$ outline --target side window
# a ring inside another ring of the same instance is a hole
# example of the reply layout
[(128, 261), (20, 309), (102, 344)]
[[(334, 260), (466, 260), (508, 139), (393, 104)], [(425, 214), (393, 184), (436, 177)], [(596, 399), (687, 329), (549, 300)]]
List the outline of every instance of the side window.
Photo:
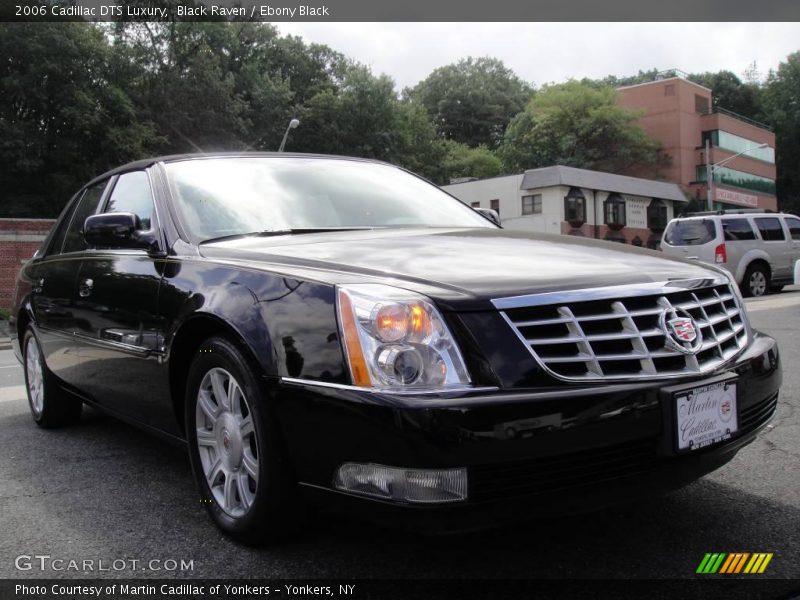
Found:
[(88, 246), (83, 237), (83, 228), (86, 218), (96, 213), (98, 205), (108, 181), (105, 181), (86, 190), (78, 202), (67, 232), (63, 252), (65, 253), (86, 250)]
[(785, 219), (788, 229), (789, 229), (792, 240), (800, 241), (800, 219), (791, 217)]
[(135, 214), (139, 217), (142, 230), (149, 230), (152, 226), (152, 217), (154, 210), (154, 205), (148, 175), (143, 170), (124, 174), (119, 177), (104, 211), (105, 213), (120, 212), (129, 212)]
[(764, 241), (782, 241), (786, 239), (784, 232), (779, 219), (775, 217), (770, 217), (768, 218), (756, 218), (754, 220)]
[(721, 219), (724, 236), (724, 240), (728, 241), (756, 240), (755, 233), (747, 219)]
[(62, 213), (61, 218), (56, 225), (46, 253), (47, 256), (55, 255), (61, 252), (68, 228), (78, 203), (78, 199), (74, 202), (70, 203), (68, 207)]

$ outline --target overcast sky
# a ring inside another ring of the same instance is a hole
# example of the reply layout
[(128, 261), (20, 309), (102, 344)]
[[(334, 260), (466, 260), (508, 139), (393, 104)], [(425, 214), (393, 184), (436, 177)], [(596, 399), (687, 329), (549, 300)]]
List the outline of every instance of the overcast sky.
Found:
[(800, 23), (409, 23), (309, 23), (293, 22), (276, 24), (283, 33), (298, 35), (310, 42), (323, 43), (372, 68), (375, 73), (385, 73), (394, 79), (399, 89), (414, 85), (437, 67), (451, 63), (468, 56), (490, 56), (499, 58), (522, 78), (537, 85), (584, 77), (599, 78), (611, 74), (620, 76), (636, 74), (640, 70), (676, 68), (688, 72), (728, 70), (740, 75), (754, 60), (763, 77), (790, 53), (800, 49)]

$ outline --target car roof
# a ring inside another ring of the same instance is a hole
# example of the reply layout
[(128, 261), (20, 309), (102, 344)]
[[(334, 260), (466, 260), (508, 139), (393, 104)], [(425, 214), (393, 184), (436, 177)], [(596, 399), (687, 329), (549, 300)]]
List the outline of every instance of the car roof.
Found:
[(681, 216), (677, 216), (672, 220), (703, 219), (727, 219), (749, 217), (777, 217), (781, 216), (798, 218), (797, 216), (790, 213), (776, 212), (740, 212), (742, 213), (718, 214), (705, 214)]
[(346, 156), (305, 153), (275, 152), (240, 151), (228, 151), (226, 152), (190, 153), (157, 156), (130, 162), (112, 169), (95, 177), (83, 187), (88, 187), (101, 180), (129, 171), (145, 169), (157, 163), (162, 162), (166, 163), (197, 159), (222, 158), (308, 158), (344, 160), (380, 164), (397, 167), (386, 162), (373, 159)]

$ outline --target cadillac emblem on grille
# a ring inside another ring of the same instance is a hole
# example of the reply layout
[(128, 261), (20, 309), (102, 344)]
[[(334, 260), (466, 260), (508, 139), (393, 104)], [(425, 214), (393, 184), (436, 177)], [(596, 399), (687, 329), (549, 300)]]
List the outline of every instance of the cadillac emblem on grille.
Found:
[(672, 307), (664, 310), (661, 316), (660, 321), (661, 327), (667, 335), (666, 340), (667, 345), (681, 352), (692, 354), (698, 351), (702, 345), (702, 335), (694, 320), (688, 312), (682, 309)]

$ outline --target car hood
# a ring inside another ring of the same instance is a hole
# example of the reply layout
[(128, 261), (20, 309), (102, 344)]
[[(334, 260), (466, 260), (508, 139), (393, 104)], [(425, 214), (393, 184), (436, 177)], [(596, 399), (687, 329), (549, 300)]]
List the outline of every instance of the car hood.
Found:
[(206, 258), (273, 269), (290, 276), (307, 277), (332, 283), (383, 282), (420, 291), (445, 303), (461, 306), (485, 304), (490, 299), (535, 293), (714, 276), (718, 271), (705, 265), (667, 257), (661, 253), (625, 245), (571, 236), (540, 234), (494, 229), (415, 229), (345, 231), (244, 238), (201, 244), (200, 252)]

